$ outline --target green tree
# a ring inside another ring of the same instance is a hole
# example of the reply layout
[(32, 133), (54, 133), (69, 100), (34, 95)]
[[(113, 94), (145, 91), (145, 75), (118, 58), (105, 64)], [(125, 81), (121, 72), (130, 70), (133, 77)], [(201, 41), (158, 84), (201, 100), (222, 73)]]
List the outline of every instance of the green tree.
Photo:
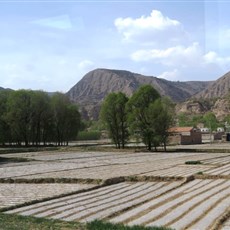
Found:
[(112, 93), (108, 95), (103, 103), (101, 108), (100, 115), (101, 120), (105, 122), (107, 128), (110, 136), (117, 148), (124, 148), (129, 136), (128, 130), (127, 117), (126, 104), (128, 101), (128, 99), (126, 95), (120, 92), (118, 93)]
[(216, 117), (214, 113), (210, 112), (209, 112), (205, 114), (203, 118), (205, 126), (209, 128), (211, 133), (213, 131), (218, 127), (218, 122)]
[(146, 145), (148, 150), (151, 150), (152, 146), (152, 143), (158, 140), (158, 133), (156, 136), (156, 131), (154, 126), (153, 123), (153, 118), (155, 114), (153, 110), (154, 105), (153, 104), (156, 100), (160, 98), (160, 95), (152, 86), (148, 85), (144, 85), (139, 88), (139, 90), (134, 93), (127, 104), (127, 108), (129, 112), (129, 122), (132, 133), (138, 133), (140, 136), (142, 140)]
[(65, 124), (65, 130), (64, 128), (65, 134), (65, 139), (67, 146), (68, 144), (68, 142), (72, 140), (76, 140), (78, 133), (80, 130), (82, 125), (81, 122), (81, 116), (76, 105), (72, 104), (68, 104), (67, 109), (66, 107), (66, 112), (67, 120)]
[(44, 138), (44, 133), (49, 132), (50, 126), (47, 126), (47, 123), (52, 119), (52, 115), (50, 109), (50, 99), (49, 95), (45, 92), (41, 91), (34, 91), (31, 95), (31, 118), (30, 123), (31, 121), (31, 140), (34, 145), (38, 145), (43, 141), (44, 146), (46, 144), (46, 140)]
[(10, 127), (7, 122), (6, 118), (7, 110), (7, 101), (9, 96), (12, 91), (10, 90), (1, 90), (0, 93), (0, 143), (3, 145), (5, 145), (6, 142), (11, 143), (12, 140), (10, 131)]
[(180, 113), (177, 118), (178, 118), (178, 123), (180, 127), (190, 126), (194, 127), (198, 127), (196, 126), (200, 123), (203, 123), (203, 116), (201, 115), (191, 115), (184, 113)]
[(8, 99), (7, 102), (7, 112), (6, 119), (10, 127), (12, 136), (15, 141), (20, 145), (22, 141), (23, 142), (24, 142), (26, 146), (28, 146), (30, 141), (31, 133), (31, 96), (34, 92), (27, 90), (17, 90), (19, 91), (14, 91), (10, 94)]
[(149, 112), (151, 115), (150, 120), (152, 124), (151, 124), (154, 130), (154, 134), (152, 143), (155, 148), (156, 151), (158, 146), (163, 143), (164, 149), (166, 152), (166, 147), (169, 134), (168, 129), (173, 125), (174, 121), (175, 112), (174, 109), (174, 105), (168, 98), (164, 97), (155, 101), (150, 106)]
[(67, 96), (61, 93), (55, 93), (51, 98), (51, 107), (53, 115), (52, 121), (53, 123), (53, 136), (58, 145), (68, 144), (69, 140), (75, 138), (73, 137), (77, 137), (78, 130), (80, 129), (80, 115), (76, 106), (76, 105), (71, 104), (70, 100), (67, 97)]

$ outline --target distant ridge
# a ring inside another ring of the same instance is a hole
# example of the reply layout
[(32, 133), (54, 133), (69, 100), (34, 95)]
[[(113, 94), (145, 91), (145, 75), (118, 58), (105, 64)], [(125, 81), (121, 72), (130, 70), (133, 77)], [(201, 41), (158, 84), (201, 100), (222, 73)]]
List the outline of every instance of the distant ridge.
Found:
[(192, 96), (205, 89), (211, 82), (200, 81), (178, 82), (180, 81), (175, 82), (166, 80), (151, 76), (146, 76), (128, 71), (124, 70), (102, 69), (96, 69), (88, 73), (75, 85), (67, 92), (67, 94), (71, 100), (75, 103), (79, 105), (82, 114), (85, 119), (98, 119), (101, 104), (103, 100), (109, 93), (114, 92), (124, 92), (127, 96), (131, 96), (141, 85), (145, 84), (149, 84), (153, 86), (162, 96), (167, 96), (171, 98), (174, 102), (180, 102), (184, 101), (188, 99)]
[(211, 84), (206, 88), (200, 92), (195, 96), (198, 98), (203, 98), (207, 99), (216, 98), (222, 98), (228, 95), (230, 91), (230, 72), (228, 72)]

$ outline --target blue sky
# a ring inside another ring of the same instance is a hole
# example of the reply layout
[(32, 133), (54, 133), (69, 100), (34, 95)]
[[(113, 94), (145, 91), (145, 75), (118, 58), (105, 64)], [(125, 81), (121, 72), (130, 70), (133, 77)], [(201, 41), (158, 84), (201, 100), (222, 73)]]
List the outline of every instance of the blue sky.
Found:
[(131, 1), (50, 1), (9, 1), (0, 1), (0, 87), (16, 89), (28, 89), (66, 92), (82, 78), (88, 71), (99, 68), (121, 69), (174, 81), (187, 81), (200, 80), (205, 81), (217, 79), (230, 70), (230, 19), (229, 15), (230, 1)]

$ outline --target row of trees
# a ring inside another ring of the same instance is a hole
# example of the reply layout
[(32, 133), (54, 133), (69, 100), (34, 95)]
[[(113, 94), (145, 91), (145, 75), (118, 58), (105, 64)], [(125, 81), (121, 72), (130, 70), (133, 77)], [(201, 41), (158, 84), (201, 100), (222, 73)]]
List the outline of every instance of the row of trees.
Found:
[(20, 145), (25, 144), (25, 146), (32, 145), (38, 145), (42, 144), (45, 145), (52, 143), (59, 145), (68, 144), (68, 141), (76, 138), (81, 123), (80, 114), (77, 107), (71, 103), (65, 95), (61, 93), (56, 93), (51, 96), (42, 91), (22, 90), (15, 91), (7, 90), (2, 90), (0, 93), (0, 142), (2, 145), (9, 144), (16, 144)]
[(108, 95), (103, 104), (101, 110), (100, 116), (101, 120), (105, 123), (111, 138), (115, 144), (117, 148), (124, 148), (130, 136), (133, 135), (142, 139), (146, 146), (149, 151), (154, 147), (156, 151), (158, 145), (163, 144), (166, 151), (166, 144), (168, 136), (168, 128), (172, 125), (174, 116), (174, 107), (170, 100), (166, 98), (161, 98), (159, 93), (150, 85), (144, 85), (129, 98), (124, 94), (120, 92), (116, 93), (112, 93)]

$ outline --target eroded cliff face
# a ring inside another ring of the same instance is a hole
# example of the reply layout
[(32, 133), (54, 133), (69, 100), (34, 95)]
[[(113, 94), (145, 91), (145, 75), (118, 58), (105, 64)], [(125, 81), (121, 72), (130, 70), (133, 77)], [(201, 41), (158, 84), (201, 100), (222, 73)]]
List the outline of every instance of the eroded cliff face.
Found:
[(227, 97), (225, 96), (229, 94), (230, 86), (230, 72), (227, 73), (215, 81), (206, 88), (198, 93), (198, 94), (194, 96), (197, 98), (209, 99), (218, 98), (222, 98)]
[(176, 112), (177, 114), (184, 113), (190, 115), (203, 115), (208, 112), (213, 112), (218, 120), (222, 120), (228, 115), (230, 115), (230, 100), (225, 98), (220, 98), (215, 100), (214, 100), (207, 105), (207, 101), (202, 103), (203, 102), (191, 100), (193, 101), (187, 101), (182, 103), (178, 103), (176, 106)]
[(207, 112), (208, 110), (209, 112), (209, 108), (205, 107), (201, 102), (197, 101), (185, 101), (187, 102), (180, 103), (176, 105), (176, 112), (179, 113), (193, 114), (203, 114)]
[(216, 115), (217, 119), (221, 120), (228, 115), (230, 115), (230, 103), (228, 99), (218, 99), (214, 105), (211, 111)]
[(228, 72), (214, 82), (210, 83), (205, 89), (201, 91), (197, 94), (192, 97), (193, 98), (181, 103), (176, 104), (176, 113), (184, 113), (189, 115), (196, 114), (204, 114), (208, 112), (213, 112), (217, 118), (219, 120), (223, 120), (226, 116), (230, 114), (230, 72)]
[(211, 82), (198, 82), (194, 81), (188, 82), (176, 82), (168, 81), (164, 79), (160, 79), (155, 77), (147, 76), (142, 75), (123, 70), (97, 69), (88, 73), (74, 86), (66, 93), (74, 103), (78, 104), (83, 117), (83, 118), (96, 120), (98, 117), (101, 105), (104, 99), (109, 93), (114, 92), (124, 92), (127, 96), (131, 96), (141, 85), (148, 84), (152, 85), (162, 96), (167, 96), (171, 98), (174, 102), (182, 102), (206, 88)]

